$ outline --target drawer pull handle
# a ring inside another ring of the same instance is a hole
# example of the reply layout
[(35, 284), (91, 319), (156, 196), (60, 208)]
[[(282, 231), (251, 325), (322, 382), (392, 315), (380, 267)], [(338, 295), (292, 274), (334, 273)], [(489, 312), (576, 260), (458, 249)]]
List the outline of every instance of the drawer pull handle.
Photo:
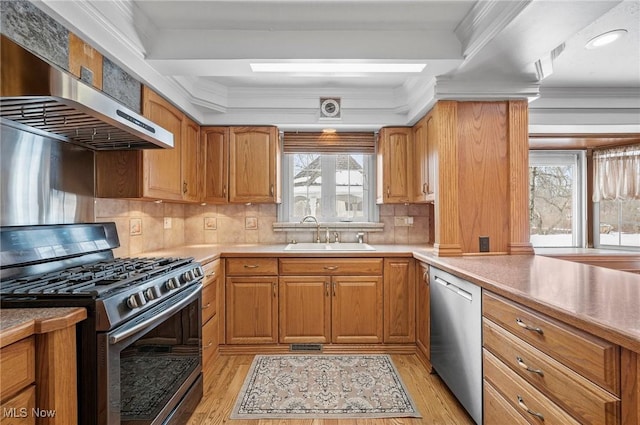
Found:
[(206, 305), (202, 307), (202, 310), (204, 310), (210, 307), (211, 305), (211, 303), (207, 303)]
[(207, 349), (211, 347), (213, 344), (212, 340), (211, 342), (210, 342), (204, 347), (203, 348), (203, 349)]
[(516, 318), (516, 322), (518, 326), (522, 327), (524, 329), (531, 331), (536, 332), (541, 335), (543, 335), (543, 330), (540, 328), (536, 327), (532, 327), (528, 325), (519, 318)]
[(329, 292), (329, 284), (330, 286), (329, 282), (325, 282), (325, 293), (327, 297), (330, 295)]
[(339, 266), (324, 266), (324, 269), (327, 270), (334, 271), (332, 270), (337, 270)]
[(516, 359), (519, 366), (529, 372), (537, 374), (541, 376), (544, 376), (544, 372), (542, 371), (543, 370), (530, 368), (524, 361), (521, 357), (517, 356)]
[(215, 276), (216, 272), (214, 272), (216, 271), (212, 272), (206, 275), (207, 278)]
[(333, 295), (335, 298), (336, 294), (336, 285), (335, 280), (332, 284)]
[(254, 269), (259, 267), (259, 265), (253, 264), (246, 264), (245, 263), (244, 268), (250, 269)]
[(542, 421), (544, 421), (544, 416), (540, 413), (530, 410), (524, 402), (523, 398), (519, 395), (517, 395), (518, 403), (519, 406), (529, 414), (538, 418)]

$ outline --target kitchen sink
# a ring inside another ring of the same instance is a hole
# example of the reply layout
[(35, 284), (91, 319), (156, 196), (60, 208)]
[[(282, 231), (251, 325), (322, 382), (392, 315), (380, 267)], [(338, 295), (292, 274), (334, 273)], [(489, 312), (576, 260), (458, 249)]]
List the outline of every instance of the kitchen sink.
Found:
[(286, 251), (322, 251), (326, 252), (345, 251), (375, 251), (375, 248), (370, 245), (363, 243), (334, 243), (328, 244), (324, 243), (290, 243), (283, 249)]

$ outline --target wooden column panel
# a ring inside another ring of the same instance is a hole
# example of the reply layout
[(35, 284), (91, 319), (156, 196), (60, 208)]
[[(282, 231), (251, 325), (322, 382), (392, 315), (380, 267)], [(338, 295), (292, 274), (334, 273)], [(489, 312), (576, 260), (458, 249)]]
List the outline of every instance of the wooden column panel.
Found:
[(103, 82), (103, 56), (90, 45), (81, 39), (73, 33), (69, 33), (69, 71), (77, 77), (89, 84), (93, 85), (97, 89), (102, 90)]
[(622, 424), (629, 425), (640, 425), (640, 356), (639, 354), (623, 348), (621, 351), (621, 384), (622, 410), (621, 414), (622, 418)]
[[(458, 256), (462, 254), (459, 216), (460, 212), (459, 207), (458, 161), (457, 118), (457, 101), (440, 101), (435, 105), (434, 116), (438, 141), (438, 173), (437, 182), (438, 188), (435, 199), (435, 232), (434, 253), (439, 256)], [(439, 190), (446, 186), (447, 190)]]
[(509, 161), (510, 201), (510, 231), (509, 254), (534, 254), (533, 248), (530, 242), (529, 203), (529, 171), (528, 114), (528, 100), (513, 100), (508, 102), (508, 142), (509, 150), (508, 157)]

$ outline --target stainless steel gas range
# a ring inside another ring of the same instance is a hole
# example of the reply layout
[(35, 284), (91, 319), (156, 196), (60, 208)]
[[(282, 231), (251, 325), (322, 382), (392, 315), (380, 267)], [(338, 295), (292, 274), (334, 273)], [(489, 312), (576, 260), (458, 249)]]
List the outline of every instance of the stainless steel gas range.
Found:
[(201, 309), (202, 267), (191, 258), (114, 258), (113, 250), (120, 245), (114, 223), (75, 224), (0, 227), (1, 246), (0, 261), (0, 304), (2, 308), (35, 308), (69, 306), (86, 307), (89, 318), (77, 325), (79, 424), (96, 425), (139, 424), (184, 424), (202, 397)]

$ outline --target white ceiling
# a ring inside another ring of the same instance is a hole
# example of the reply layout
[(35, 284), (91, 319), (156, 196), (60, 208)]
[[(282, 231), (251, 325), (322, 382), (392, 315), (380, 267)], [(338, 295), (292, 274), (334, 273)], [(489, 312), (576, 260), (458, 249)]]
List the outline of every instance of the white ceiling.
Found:
[[(347, 129), (376, 129), (384, 125), (405, 125), (414, 123), (439, 99), (490, 99), (525, 98), (530, 99), (530, 130), (534, 133), (595, 133), (599, 132), (640, 133), (640, 2), (636, 0), (453, 0), (443, 1), (421, 0), (228, 0), (224, 1), (134, 0), (86, 1), (34, 0), (37, 5), (63, 22), (133, 74), (175, 102), (202, 124), (275, 124), (284, 129), (315, 129), (328, 126)], [(427, 63), (421, 74), (391, 74), (300, 76), (251, 73), (249, 62), (318, 61)], [(583, 45), (597, 34), (619, 28), (628, 30), (626, 37), (609, 46), (596, 50), (586, 50)], [(319, 97), (341, 97), (342, 119), (328, 122), (319, 118)]]

